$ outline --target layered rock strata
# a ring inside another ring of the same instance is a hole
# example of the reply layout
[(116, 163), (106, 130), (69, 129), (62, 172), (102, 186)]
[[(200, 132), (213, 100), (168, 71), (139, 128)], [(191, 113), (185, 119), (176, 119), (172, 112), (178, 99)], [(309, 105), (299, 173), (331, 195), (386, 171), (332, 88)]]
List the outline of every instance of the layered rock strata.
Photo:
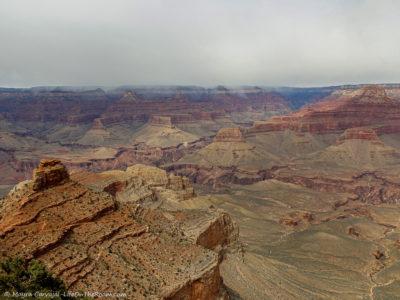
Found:
[[(210, 241), (195, 243), (185, 233), (184, 221), (169, 217), (167, 212), (142, 207), (138, 202), (120, 202), (109, 192), (98, 191), (72, 179), (68, 179), (68, 174), (64, 166), (57, 160), (42, 161), (34, 176), (34, 180), (23, 183), (7, 196), (0, 210), (0, 257), (20, 256), (28, 259), (35, 258), (41, 260), (51, 272), (62, 279), (71, 291), (89, 291), (122, 293), (131, 299), (165, 298), (170, 299), (216, 299), (226, 296), (219, 271), (219, 254), (202, 246), (217, 247), (210, 232)], [(146, 170), (142, 165), (131, 171), (141, 177), (150, 186), (165, 185), (172, 189), (182, 189), (183, 182), (174, 177), (169, 177), (161, 170)], [(224, 224), (229, 225), (228, 217), (222, 217)], [(229, 232), (228, 229), (221, 228), (222, 232)], [(218, 238), (225, 244), (224, 238)], [(179, 215), (186, 215), (183, 210)]]
[(255, 122), (249, 133), (254, 133), (289, 130), (305, 132), (309, 132), (315, 134), (334, 133), (341, 132), (349, 128), (369, 126), (377, 130), (378, 135), (379, 134), (400, 132), (400, 102), (399, 100), (388, 97), (384, 88), (379, 86), (371, 85), (358, 90), (352, 90), (335, 93), (327, 98), (326, 100), (307, 107), (290, 115), (274, 117), (267, 121), (261, 122)]
[(341, 137), (338, 139), (338, 143), (340, 143), (346, 140), (364, 140), (371, 141), (376, 144), (383, 144), (376, 133), (376, 131), (370, 128), (352, 128), (345, 130)]

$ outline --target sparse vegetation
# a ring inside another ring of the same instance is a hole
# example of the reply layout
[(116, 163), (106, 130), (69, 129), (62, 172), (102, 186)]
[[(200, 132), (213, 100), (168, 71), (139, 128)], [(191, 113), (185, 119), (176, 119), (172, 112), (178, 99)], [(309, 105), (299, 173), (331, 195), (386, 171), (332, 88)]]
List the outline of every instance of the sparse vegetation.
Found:
[(32, 260), (28, 261), (20, 258), (10, 258), (0, 262), (0, 292), (3, 296), (6, 292), (11, 293), (22, 293), (27, 294), (32, 293), (33, 295), (36, 293), (56, 293), (60, 295), (60, 297), (55, 297), (52, 299), (67, 299), (67, 297), (63, 297), (62, 294), (68, 294), (64, 284), (60, 279), (56, 278), (46, 270), (45, 266), (39, 260)]
[[(25, 295), (17, 298), (28, 299), (34, 298), (37, 299), (71, 299), (73, 298), (68, 296), (68, 292), (63, 282), (51, 274), (41, 262), (37, 260), (27, 260), (20, 258), (9, 258), (0, 262), (0, 296), (7, 298), (7, 294), (9, 294), (11, 298), (12, 294)], [(88, 299), (86, 298), (74, 298), (75, 299)]]

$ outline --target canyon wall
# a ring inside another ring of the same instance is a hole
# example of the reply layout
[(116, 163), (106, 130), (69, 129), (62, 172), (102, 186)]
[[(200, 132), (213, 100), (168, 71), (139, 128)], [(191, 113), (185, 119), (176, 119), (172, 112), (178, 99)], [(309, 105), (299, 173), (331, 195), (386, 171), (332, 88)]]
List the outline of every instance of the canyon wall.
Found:
[(383, 87), (375, 86), (367, 86), (360, 90), (338, 92), (326, 98), (326, 100), (307, 107), (290, 115), (273, 117), (269, 120), (264, 122), (255, 122), (253, 127), (248, 130), (249, 134), (254, 134), (264, 132), (290, 130), (304, 132), (309, 132), (313, 134), (335, 133), (343, 131), (350, 128), (369, 126), (374, 128), (378, 134), (386, 134), (400, 132), (400, 100), (397, 98), (392, 98), (388, 97)]

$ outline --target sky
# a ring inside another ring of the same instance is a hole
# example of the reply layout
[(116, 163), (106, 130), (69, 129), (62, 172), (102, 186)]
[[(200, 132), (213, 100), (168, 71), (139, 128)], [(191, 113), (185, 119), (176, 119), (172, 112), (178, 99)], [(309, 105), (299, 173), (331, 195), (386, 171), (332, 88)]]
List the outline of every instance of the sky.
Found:
[(363, 83), (387, 83), (400, 82), (400, 1), (390, 0), (172, 0), (0, 0), (0, 86), (21, 87), (44, 85), (93, 85), (100, 86), (137, 85), (202, 85), (315, 86)]

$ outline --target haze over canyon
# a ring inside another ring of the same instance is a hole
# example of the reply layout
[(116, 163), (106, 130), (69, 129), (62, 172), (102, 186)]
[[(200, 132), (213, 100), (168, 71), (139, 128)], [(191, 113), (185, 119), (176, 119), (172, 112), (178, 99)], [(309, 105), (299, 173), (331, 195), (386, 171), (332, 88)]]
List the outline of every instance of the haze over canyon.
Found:
[(278, 300), (388, 300), (400, 298), (400, 0), (202, 0), (34, 0), (0, 0), (0, 299), (53, 299)]

